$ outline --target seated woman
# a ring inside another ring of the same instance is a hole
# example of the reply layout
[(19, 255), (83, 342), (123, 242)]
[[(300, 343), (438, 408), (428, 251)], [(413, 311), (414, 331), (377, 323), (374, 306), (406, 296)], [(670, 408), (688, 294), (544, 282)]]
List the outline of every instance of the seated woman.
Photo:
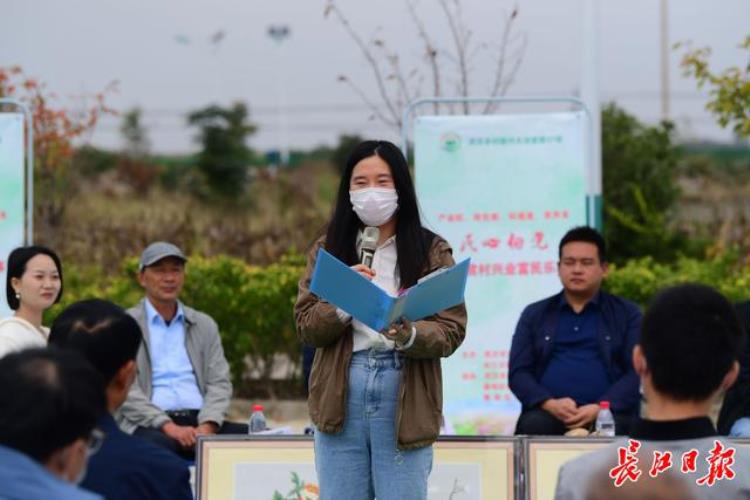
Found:
[(59, 257), (50, 249), (40, 246), (29, 246), (14, 249), (8, 256), (6, 290), (8, 304), (15, 314), (0, 321), (0, 358), (11, 352), (31, 347), (46, 347), (49, 329), (41, 325), (44, 311), (60, 300), (62, 293), (62, 269)]

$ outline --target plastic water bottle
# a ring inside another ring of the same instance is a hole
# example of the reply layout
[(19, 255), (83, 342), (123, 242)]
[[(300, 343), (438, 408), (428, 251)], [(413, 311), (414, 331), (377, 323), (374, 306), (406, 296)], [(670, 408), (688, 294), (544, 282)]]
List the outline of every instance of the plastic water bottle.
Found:
[(248, 434), (256, 433), (267, 430), (266, 420), (265, 416), (263, 412), (263, 406), (257, 404), (253, 406), (251, 415), (249, 419), (248, 426)]
[(599, 404), (599, 410), (595, 425), (596, 432), (598, 436), (615, 437), (615, 422), (612, 414), (610, 410), (610, 403), (607, 401), (601, 401)]

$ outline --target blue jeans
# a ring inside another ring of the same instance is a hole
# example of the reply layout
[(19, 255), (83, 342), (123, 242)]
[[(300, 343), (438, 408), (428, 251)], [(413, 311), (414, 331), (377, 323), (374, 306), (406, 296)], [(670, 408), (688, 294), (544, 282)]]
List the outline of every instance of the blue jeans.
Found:
[(729, 434), (730, 437), (742, 438), (746, 438), (750, 437), (750, 417), (743, 417), (734, 422)]
[(370, 500), (376, 497), (380, 500), (423, 500), (427, 498), (427, 484), (432, 465), (433, 451), (431, 446), (410, 450), (399, 451), (396, 446), (396, 417), (402, 365), (400, 354), (395, 351), (364, 350), (353, 353), (349, 374), (349, 382), (345, 421), (342, 432), (336, 435), (315, 431), (315, 461), (320, 489), (320, 500)]

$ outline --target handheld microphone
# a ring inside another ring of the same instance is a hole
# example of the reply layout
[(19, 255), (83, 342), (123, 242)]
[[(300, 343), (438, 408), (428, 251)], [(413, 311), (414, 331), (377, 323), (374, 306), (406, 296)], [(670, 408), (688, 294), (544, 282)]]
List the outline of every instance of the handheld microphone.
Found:
[(375, 251), (376, 250), (380, 231), (378, 227), (369, 226), (364, 229), (360, 245), (360, 262), (371, 269)]

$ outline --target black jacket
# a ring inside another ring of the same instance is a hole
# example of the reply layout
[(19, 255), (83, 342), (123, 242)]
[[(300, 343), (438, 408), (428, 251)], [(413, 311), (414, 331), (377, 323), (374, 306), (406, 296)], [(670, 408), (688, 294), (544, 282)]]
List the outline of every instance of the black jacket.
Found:
[[(636, 413), (639, 402), (639, 380), (632, 365), (632, 351), (639, 339), (642, 315), (638, 307), (629, 301), (602, 291), (598, 296), (601, 311), (598, 338), (601, 354), (609, 375), (610, 388), (601, 399), (610, 401), (613, 411), (625, 413)], [(552, 396), (539, 381), (552, 355), (562, 293), (562, 292), (525, 307), (519, 320), (512, 341), (509, 366), (509, 382), (512, 392), (522, 403), (524, 410), (534, 407)]]
[(740, 373), (738, 378), (734, 385), (727, 391), (719, 416), (717, 428), (720, 435), (728, 435), (732, 426), (739, 418), (746, 417), (750, 417), (750, 340), (747, 335), (750, 334), (750, 300), (737, 305), (737, 310), (746, 332), (745, 344), (739, 359), (740, 363)]
[(190, 484), (190, 475), (188, 463), (169, 451), (159, 447), (141, 438), (128, 435), (120, 430), (111, 416), (107, 413), (99, 420), (99, 427), (106, 435), (100, 450), (90, 458), (86, 476), (80, 487), (100, 494), (109, 500), (126, 500), (137, 499), (160, 500), (193, 500)]

